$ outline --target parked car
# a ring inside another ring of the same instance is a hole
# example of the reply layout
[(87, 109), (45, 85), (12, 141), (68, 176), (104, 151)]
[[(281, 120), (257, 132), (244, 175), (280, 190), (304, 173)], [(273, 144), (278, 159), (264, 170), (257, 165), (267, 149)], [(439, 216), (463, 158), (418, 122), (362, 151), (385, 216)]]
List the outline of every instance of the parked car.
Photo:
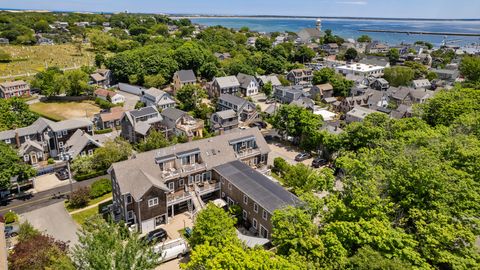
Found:
[(180, 238), (155, 246), (155, 251), (157, 252), (161, 252), (160, 262), (165, 262), (173, 259), (180, 258), (188, 254), (190, 250), (187, 243), (184, 239)]
[(318, 168), (327, 164), (329, 162), (325, 159), (320, 157), (316, 157), (312, 162), (312, 165), (311, 166), (315, 168)]
[(266, 99), (265, 102), (266, 104), (270, 104), (275, 103), (275, 99), (271, 98), (270, 99)]
[(144, 238), (144, 239), (147, 243), (160, 242), (158, 241), (162, 242), (166, 240), (168, 236), (166, 231), (162, 228), (159, 228), (148, 233)]
[(299, 162), (311, 158), (311, 154), (306, 152), (301, 152), (303, 153), (299, 153), (295, 158), (295, 161)]
[(277, 141), (281, 140), (281, 137), (277, 135), (265, 135), (264, 137), (267, 142), (277, 140), (279, 140)]
[(61, 170), (55, 173), (55, 175), (56, 175), (58, 179), (63, 180), (69, 179), (69, 174), (67, 170), (66, 169), (62, 169), (64, 170)]
[(13, 237), (17, 236), (19, 232), (19, 226), (17, 225), (6, 225), (4, 230), (5, 236), (6, 238)]

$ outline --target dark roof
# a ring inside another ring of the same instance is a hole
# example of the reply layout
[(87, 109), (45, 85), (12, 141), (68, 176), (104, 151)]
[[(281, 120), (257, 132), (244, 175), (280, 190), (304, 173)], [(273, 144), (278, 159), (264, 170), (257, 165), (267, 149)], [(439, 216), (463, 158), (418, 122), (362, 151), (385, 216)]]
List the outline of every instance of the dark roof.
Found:
[(154, 114), (158, 112), (154, 107), (150, 106), (142, 108), (135, 110), (133, 110), (129, 112), (133, 117), (137, 118), (142, 117), (148, 115)]
[(251, 81), (255, 81), (256, 84), (257, 82), (254, 76), (248, 75), (249, 74), (238, 73), (237, 78), (240, 84), (240, 88), (241, 87), (246, 89), (247, 88)]
[(278, 184), (267, 178), (266, 176), (251, 168), (242, 162), (237, 160), (215, 167), (214, 170), (254, 201), (271, 214), (276, 210), (288, 206), (294, 206), (300, 203), (300, 200), (294, 195), (286, 190)]
[(171, 120), (176, 120), (180, 118), (186, 114), (186, 112), (178, 109), (176, 108), (167, 108), (162, 111), (161, 114), (164, 118), (173, 119)]
[(191, 70), (179, 70), (181, 71), (177, 71), (176, 73), (178, 76), (181, 82), (195, 82), (196, 80), (196, 78), (194, 72)]
[(219, 100), (223, 100), (235, 105), (236, 105), (239, 107), (241, 107), (247, 101), (241, 97), (235, 96), (236, 95), (225, 94), (221, 94), (219, 98)]

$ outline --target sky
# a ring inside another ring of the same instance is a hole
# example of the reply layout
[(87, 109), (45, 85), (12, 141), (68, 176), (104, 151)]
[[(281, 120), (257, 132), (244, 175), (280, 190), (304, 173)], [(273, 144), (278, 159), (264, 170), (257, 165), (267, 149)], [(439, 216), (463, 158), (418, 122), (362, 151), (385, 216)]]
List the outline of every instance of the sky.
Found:
[(41, 9), (63, 11), (122, 12), (120, 11), (154, 13), (172, 13), (238, 15), (266, 15), (331, 16), (377, 17), (396, 18), (433, 18), (480, 19), (480, 0), (0, 0), (0, 8), (7, 9)]

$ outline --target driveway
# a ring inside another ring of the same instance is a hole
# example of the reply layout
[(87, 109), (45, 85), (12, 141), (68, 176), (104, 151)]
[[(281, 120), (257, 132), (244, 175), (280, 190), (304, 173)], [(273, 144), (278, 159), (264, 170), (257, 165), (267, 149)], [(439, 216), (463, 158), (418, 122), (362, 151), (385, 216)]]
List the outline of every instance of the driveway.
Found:
[(57, 176), (53, 173), (49, 174), (47, 174), (39, 176), (34, 179), (34, 188), (35, 192), (40, 192), (52, 189), (58, 187), (62, 186), (67, 185), (70, 183), (68, 179), (66, 180), (59, 180)]
[[(274, 159), (278, 157), (280, 157), (284, 159), (293, 166), (299, 162), (295, 161), (295, 156), (299, 154), (301, 150), (293, 146), (287, 145), (277, 141), (273, 141), (275, 142), (268, 142), (271, 152), (269, 153), (268, 160), (268, 165), (272, 165), (273, 166)], [(310, 166), (313, 160), (313, 158), (311, 158), (306, 160), (302, 161), (302, 163), (308, 166)]]
[(116, 90), (116, 92), (124, 96), (125, 98), (125, 100), (123, 108), (128, 111), (134, 109), (137, 102), (138, 101), (140, 100), (140, 97), (136, 95), (126, 92), (120, 90)]
[(74, 221), (66, 210), (63, 201), (57, 203), (26, 213), (20, 215), (21, 222), (27, 221), (33, 225), (34, 227), (43, 232), (54, 237), (55, 239), (67, 242), (69, 242), (70, 248), (79, 242), (76, 234), (78, 229), (78, 225)]

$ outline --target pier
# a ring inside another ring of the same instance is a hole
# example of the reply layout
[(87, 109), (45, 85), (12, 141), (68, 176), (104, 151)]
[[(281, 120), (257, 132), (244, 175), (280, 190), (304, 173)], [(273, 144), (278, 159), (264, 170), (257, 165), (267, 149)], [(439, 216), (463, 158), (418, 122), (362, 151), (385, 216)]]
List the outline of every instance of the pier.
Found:
[(480, 33), (468, 33), (448, 32), (437, 32), (417, 31), (412, 31), (392, 30), (371, 29), (361, 29), (357, 31), (363, 32), (367, 32), (386, 33), (396, 33), (416, 35), (431, 35), (452, 36), (465, 36), (476, 37), (480, 37)]

